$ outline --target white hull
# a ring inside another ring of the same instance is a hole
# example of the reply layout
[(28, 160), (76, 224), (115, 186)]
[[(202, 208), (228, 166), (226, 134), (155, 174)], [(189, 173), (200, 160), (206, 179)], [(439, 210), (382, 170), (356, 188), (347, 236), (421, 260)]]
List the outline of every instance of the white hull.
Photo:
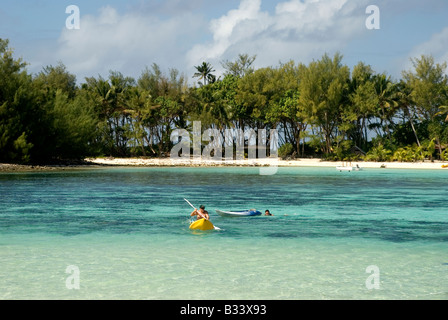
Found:
[(252, 216), (261, 215), (261, 212), (260, 212), (256, 210), (235, 211), (228, 211), (216, 210), (216, 211), (220, 216), (227, 217), (235, 217), (248, 216)]
[(363, 169), (357, 166), (356, 167), (350, 166), (337, 166), (336, 169), (337, 170), (341, 172), (344, 171), (350, 171), (348, 172), (355, 171), (360, 171)]

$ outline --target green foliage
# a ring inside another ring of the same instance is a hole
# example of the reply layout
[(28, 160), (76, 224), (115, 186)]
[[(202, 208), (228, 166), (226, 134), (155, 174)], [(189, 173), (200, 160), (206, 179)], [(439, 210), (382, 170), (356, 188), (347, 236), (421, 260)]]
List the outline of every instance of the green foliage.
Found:
[(434, 139), (430, 141), (425, 141), (422, 145), (418, 146), (417, 144), (410, 145), (397, 149), (392, 156), (392, 160), (402, 162), (414, 162), (426, 160), (432, 160), (433, 156), (435, 152), (435, 144)]
[(353, 146), (353, 142), (350, 140), (343, 140), (336, 146), (334, 148), (332, 155), (327, 156), (326, 159), (329, 160), (335, 160), (335, 161), (339, 160), (346, 161), (359, 160), (360, 156), (355, 154), (351, 151)]
[(253, 127), (260, 127), (258, 125), (263, 123), (266, 111), (269, 105), (269, 102), (274, 92), (269, 85), (270, 80), (274, 75), (274, 70), (271, 68), (261, 68), (252, 73), (249, 74), (243, 78), (238, 82), (238, 86), (235, 98), (237, 106), (235, 116), (243, 121), (248, 126)]
[(447, 119), (443, 117), (446, 113), (448, 102), (448, 77), (446, 73), (447, 63), (436, 64), (433, 57), (424, 55), (417, 59), (412, 59), (414, 70), (403, 72), (403, 76), (406, 83), (410, 90), (409, 98), (414, 106), (413, 110), (418, 118), (428, 123), (428, 140), (435, 139), (438, 146), (439, 156), (441, 156), (442, 151), (442, 147), (441, 143), (444, 139), (443, 133), (444, 129), (443, 121)]
[(368, 66), (360, 62), (353, 69), (350, 87), (349, 104), (343, 111), (342, 118), (341, 131), (345, 132), (347, 137), (351, 139), (356, 145), (363, 148), (367, 148), (368, 142), (368, 123), (375, 117), (377, 107), (379, 104), (379, 98), (375, 87), (373, 70)]
[(418, 112), (421, 117), (430, 120), (434, 119), (439, 111), (439, 108), (443, 107), (448, 101), (448, 93), (447, 89), (448, 81), (448, 77), (445, 72), (447, 68), (447, 63), (435, 64), (433, 56), (423, 56), (418, 59), (411, 59), (415, 71), (409, 71), (403, 72), (404, 79), (412, 90), (411, 97), (416, 106)]
[(405, 146), (407, 147), (397, 149), (394, 153), (392, 159), (392, 160), (402, 162), (409, 162), (414, 161), (414, 152), (410, 146)]
[(55, 146), (54, 144), (55, 152), (59, 157), (71, 159), (84, 157), (92, 153), (93, 149), (91, 143), (95, 137), (97, 125), (98, 121), (93, 109), (93, 105), (89, 103), (88, 99), (85, 92), (81, 92), (71, 101), (66, 94), (59, 89), (56, 93), (52, 115), (54, 129), (56, 133)]
[(112, 70), (107, 78), (89, 77), (80, 86), (62, 63), (45, 67), (36, 75), (28, 74), (22, 59), (14, 59), (8, 40), (0, 40), (0, 161), (31, 162), (100, 155), (123, 156), (161, 156), (169, 154), (172, 147), (170, 135), (175, 128), (191, 129), (192, 121), (201, 121), (203, 128), (217, 129), (223, 137), (226, 129), (278, 129), (282, 145), (279, 151), (281, 158), (293, 154), (319, 156), (334, 160), (353, 160), (359, 156), (353, 152), (359, 148), (367, 152), (365, 159), (375, 161), (413, 161), (446, 159), (448, 143), (448, 81), (446, 63), (436, 64), (431, 56), (423, 56), (413, 60), (413, 69), (403, 73), (403, 79), (394, 82), (386, 73), (376, 74), (370, 66), (360, 62), (351, 69), (342, 63), (342, 55), (336, 54), (332, 57), (326, 55), (306, 65), (292, 61), (275, 66), (256, 69), (252, 67), (256, 57), (241, 53), (234, 62), (222, 61), (225, 71), (223, 78), (215, 76), (213, 67), (207, 61), (197, 66), (193, 78), (199, 78), (200, 86), (188, 86), (186, 77), (173, 68), (164, 73), (156, 63), (145, 69), (137, 80)]
[(281, 145), (278, 150), (278, 154), (280, 158), (285, 159), (289, 156), (291, 156), (292, 155), (294, 151), (294, 147), (290, 143), (286, 143), (282, 145)]
[(27, 137), (25, 132), (23, 132), (21, 136), (16, 140), (13, 143), (16, 153), (12, 155), (13, 160), (17, 160), (20, 162), (26, 163), (30, 161), (30, 151), (33, 146), (32, 144), (27, 142)]
[(336, 54), (332, 60), (328, 55), (324, 55), (321, 60), (311, 62), (308, 67), (302, 65), (300, 70), (301, 80), (299, 86), (300, 95), (299, 99), (299, 103), (304, 109), (304, 114), (308, 123), (318, 128), (318, 132), (322, 135), (322, 139), (325, 143), (322, 147), (323, 153), (330, 154), (338, 126), (340, 124), (341, 114), (346, 103), (346, 95), (349, 85), (349, 67), (342, 65), (342, 55)]
[[(199, 79), (198, 83), (202, 86), (202, 85), (206, 85), (209, 83), (214, 83), (216, 80), (216, 76), (211, 73), (216, 71), (213, 68), (210, 63), (204, 62), (200, 65), (195, 67), (197, 71), (194, 75), (193, 77), (198, 77)], [(202, 80), (202, 82), (199, 81)]]
[(73, 98), (76, 93), (76, 77), (68, 72), (65, 66), (60, 62), (56, 67), (52, 66), (48, 66), (44, 67), (42, 71), (35, 77), (34, 81), (37, 86), (42, 90), (44, 94), (54, 96), (57, 90), (60, 90), (68, 95), (68, 97)]
[(366, 154), (365, 159), (365, 160), (370, 161), (378, 161), (376, 162), (390, 161), (391, 159), (391, 150), (387, 149), (382, 145), (379, 145), (374, 147)]
[(233, 62), (227, 60), (221, 63), (222, 65), (226, 70), (225, 75), (231, 75), (237, 78), (241, 78), (255, 70), (251, 67), (256, 58), (256, 55), (249, 57), (249, 55), (247, 54), (239, 54), (237, 60)]
[[(42, 126), (45, 125), (45, 118), (36, 97), (37, 97), (31, 78), (24, 70), (25, 65), (20, 59), (14, 60), (12, 52), (8, 47), (8, 41), (0, 39), (0, 148), (0, 161), (26, 162), (30, 160), (36, 147), (38, 147), (41, 141), (38, 136), (42, 131)], [(35, 121), (39, 119), (41, 123)]]
[(441, 160), (446, 161), (448, 161), (448, 149), (445, 149), (441, 154)]

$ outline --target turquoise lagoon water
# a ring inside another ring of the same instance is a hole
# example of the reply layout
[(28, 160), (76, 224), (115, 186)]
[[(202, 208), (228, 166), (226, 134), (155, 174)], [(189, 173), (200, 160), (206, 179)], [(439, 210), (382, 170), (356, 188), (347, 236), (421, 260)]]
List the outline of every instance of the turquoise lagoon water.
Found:
[[(40, 173), (16, 173), (0, 174), (0, 299), (261, 299), (448, 299), (448, 171), (372, 169), (356, 172), (339, 172), (332, 168), (279, 168), (277, 175), (260, 176), (258, 168), (183, 168), (127, 168), (93, 169)], [(193, 232), (188, 228), (191, 209), (183, 198), (197, 205), (204, 204), (210, 213), (212, 222), (222, 230), (208, 232)], [(215, 213), (215, 209), (238, 210), (247, 208), (270, 209), (274, 217), (222, 218)], [(74, 275), (65, 269), (74, 265), (79, 271), (79, 289), (69, 287)], [(376, 266), (376, 271), (372, 274), (368, 266)], [(373, 288), (365, 283), (376, 284)]]

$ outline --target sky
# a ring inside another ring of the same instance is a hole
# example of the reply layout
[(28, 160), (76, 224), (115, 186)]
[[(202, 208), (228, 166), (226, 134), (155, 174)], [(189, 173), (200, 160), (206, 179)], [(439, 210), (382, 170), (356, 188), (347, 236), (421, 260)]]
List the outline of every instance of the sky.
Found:
[[(411, 58), (417, 58), (424, 54), (431, 54), (439, 64), (448, 60), (448, 0), (226, 0), (133, 0), (129, 1), (109, 0), (0, 0), (0, 38), (9, 39), (15, 58), (21, 58), (28, 63), (27, 70), (34, 74), (39, 73), (44, 67), (62, 62), (81, 84), (86, 77), (108, 77), (110, 71), (119, 71), (124, 75), (138, 79), (144, 69), (156, 62), (166, 74), (171, 69), (177, 69), (191, 81), (196, 67), (206, 61), (214, 67), (217, 77), (223, 73), (222, 61), (235, 61), (239, 54), (256, 55), (255, 68), (274, 66), (291, 61), (307, 64), (327, 54), (331, 56), (338, 52), (344, 56), (343, 63), (352, 67), (361, 61), (371, 66), (378, 73), (384, 72), (396, 79), (401, 79), (401, 71), (412, 69)], [(65, 12), (71, 4), (79, 8), (79, 29), (73, 28), (73, 11)], [(365, 10), (372, 5), (377, 6), (380, 18), (371, 21), (373, 12)], [(379, 28), (367, 28), (366, 22), (379, 23)]]

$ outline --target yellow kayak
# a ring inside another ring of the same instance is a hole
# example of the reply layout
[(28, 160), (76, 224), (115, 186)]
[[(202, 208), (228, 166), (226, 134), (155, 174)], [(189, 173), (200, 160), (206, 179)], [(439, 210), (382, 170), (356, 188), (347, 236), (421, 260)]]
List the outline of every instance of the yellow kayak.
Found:
[(208, 220), (204, 219), (200, 219), (190, 224), (190, 229), (197, 230), (214, 230), (215, 228), (213, 224)]

